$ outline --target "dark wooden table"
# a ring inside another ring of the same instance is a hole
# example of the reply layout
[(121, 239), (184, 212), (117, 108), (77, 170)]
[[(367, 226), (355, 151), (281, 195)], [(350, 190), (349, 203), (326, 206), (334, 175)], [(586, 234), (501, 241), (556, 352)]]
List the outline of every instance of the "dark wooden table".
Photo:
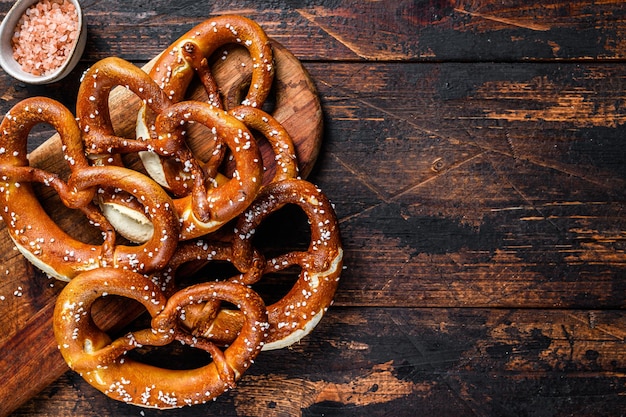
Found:
[[(324, 146), (311, 178), (335, 203), (342, 230), (346, 265), (334, 305), (312, 334), (289, 349), (263, 353), (234, 390), (207, 405), (166, 412), (137, 408), (109, 400), (70, 371), (14, 412), (14, 416), (416, 416), (617, 416), (626, 414), (626, 192), (626, 5), (621, 1), (474, 1), (459, 2), (428, 0), (367, 2), (351, 0), (319, 1), (202, 1), (83, 0), (89, 35), (85, 56), (76, 71), (62, 82), (44, 87), (25, 86), (0, 73), (0, 108), (3, 113), (18, 101), (31, 95), (47, 95), (73, 107), (80, 73), (97, 60), (114, 54), (141, 66), (194, 25), (212, 15), (239, 13), (254, 19), (304, 63), (318, 87), (325, 114)], [(16, 309), (33, 309), (0, 281), (1, 302)], [(39, 272), (31, 270), (34, 282), (48, 282)], [(13, 2), (1, 1), (0, 12), (5, 13)]]

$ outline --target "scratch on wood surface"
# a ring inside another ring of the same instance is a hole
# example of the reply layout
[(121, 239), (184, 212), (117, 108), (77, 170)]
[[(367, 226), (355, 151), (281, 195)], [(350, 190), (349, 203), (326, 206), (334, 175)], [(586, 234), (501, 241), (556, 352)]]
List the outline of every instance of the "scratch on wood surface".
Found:
[[(314, 24), (334, 39), (343, 45), (349, 50), (359, 57), (366, 59), (380, 59), (380, 53), (378, 54), (368, 52), (365, 48), (371, 46), (371, 42), (361, 42), (357, 39), (351, 41), (347, 39), (339, 33), (328, 26), (320, 24), (317, 20), (315, 15), (308, 12), (302, 9), (297, 9), (297, 12), (308, 21)], [(384, 55), (385, 59), (406, 59), (406, 54), (395, 54), (390, 51), (386, 51)]]
[(546, 31), (550, 30), (550, 26), (524, 20), (524, 21), (506, 18), (469, 11), (459, 8), (455, 8), (454, 10), (459, 13), (468, 15), (472, 17), (480, 18), (511, 26), (519, 27), (525, 29), (536, 31)]
[[(349, 172), (356, 178), (360, 180), (366, 188), (367, 188), (371, 191), (382, 201), (387, 202), (383, 192), (370, 182), (365, 173), (353, 167), (338, 156), (334, 154), (331, 155), (336, 161), (336, 162)], [(340, 220), (345, 221), (345, 218)], [(374, 205), (378, 207), (378, 204)], [(367, 209), (371, 209), (371, 207)]]
[(597, 323), (597, 315), (595, 311), (590, 311), (585, 317), (580, 315), (585, 313), (577, 313), (571, 312), (567, 315), (574, 320), (586, 326), (591, 330), (597, 331), (607, 335), (616, 341), (622, 342), (626, 341), (626, 330), (624, 330), (624, 326), (616, 325), (613, 326), (609, 323)]
[(320, 28), (326, 33), (338, 41), (347, 48), (358, 56), (362, 58), (375, 58), (372, 56), (370, 56), (362, 51), (358, 44), (354, 42), (350, 42), (344, 39), (337, 33), (329, 28), (322, 25), (317, 22), (314, 15), (305, 11), (301, 9), (298, 9), (297, 12), (303, 17)]
[(626, 116), (623, 110), (616, 106), (624, 99), (606, 100), (597, 100), (593, 98), (596, 92), (585, 88), (575, 87), (563, 89), (543, 76), (527, 82), (504, 81), (488, 82), (482, 85), (477, 94), (479, 98), (491, 100), (508, 100), (521, 104), (516, 108), (509, 108), (502, 110), (485, 110), (485, 116), (495, 120), (503, 120), (511, 122), (528, 122), (535, 123), (539, 121), (562, 123), (566, 122), (577, 127), (606, 127), (613, 128), (626, 123)]
[(370, 349), (369, 345), (365, 343), (356, 341), (342, 342), (337, 342), (332, 340), (328, 343), (336, 349), (344, 349), (349, 350), (364, 351)]
[[(334, 402), (350, 406), (364, 406), (385, 403), (411, 395), (420, 393), (425, 396), (431, 391), (435, 383), (416, 383), (399, 379), (394, 373), (394, 362), (390, 362), (374, 365), (370, 371), (363, 375), (346, 382), (313, 381), (297, 378), (288, 378), (277, 375), (265, 376), (247, 376), (245, 381), (238, 387), (235, 402), (238, 415), (271, 416), (279, 415), (302, 416), (302, 410), (322, 402)], [(255, 398), (253, 402), (246, 399)], [(264, 396), (258, 395), (263, 392)]]

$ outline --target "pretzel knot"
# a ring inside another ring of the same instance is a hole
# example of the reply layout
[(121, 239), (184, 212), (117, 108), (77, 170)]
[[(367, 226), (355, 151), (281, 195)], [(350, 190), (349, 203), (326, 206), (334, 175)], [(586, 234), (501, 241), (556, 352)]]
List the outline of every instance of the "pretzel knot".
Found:
[[(178, 235), (178, 223), (172, 200), (156, 183), (146, 176), (122, 167), (94, 167), (89, 165), (84, 155), (80, 133), (73, 116), (62, 104), (50, 99), (37, 97), (24, 100), (16, 105), (4, 118), (0, 127), (0, 177), (4, 183), (0, 197), (4, 207), (2, 214), (10, 235), (16, 246), (25, 257), (47, 274), (66, 281), (83, 271), (103, 266), (121, 267), (141, 272), (150, 272), (164, 267), (175, 250), (177, 243), (176, 239), (168, 239)], [(91, 201), (101, 184), (127, 191), (141, 201), (145, 214), (154, 223), (154, 231), (141, 246), (116, 245), (115, 231)], [(81, 210), (91, 222), (99, 227), (104, 235), (103, 245), (94, 245), (74, 239), (52, 220), (42, 206), (32, 187), (31, 183), (40, 183), (56, 191), (64, 204), (70, 208)], [(27, 152), (27, 139), (32, 128), (41, 123), (49, 123), (58, 132), (65, 152), (65, 159), (71, 172), (66, 183), (57, 175), (28, 165)]]
[[(261, 350), (268, 326), (265, 308), (262, 300), (255, 292), (243, 285), (227, 282), (213, 282), (194, 285), (176, 293), (167, 299), (156, 285), (142, 275), (118, 269), (101, 268), (78, 275), (62, 291), (57, 301), (54, 314), (54, 330), (62, 354), (68, 364), (93, 386), (112, 398), (143, 407), (172, 408), (202, 403), (214, 398), (233, 387)], [(245, 321), (235, 340), (223, 351), (207, 338), (193, 336), (181, 329), (178, 324), (187, 306), (212, 300), (224, 301), (238, 306)], [(129, 298), (143, 305), (152, 318), (152, 327), (132, 332), (113, 340), (95, 324), (90, 314), (93, 303), (98, 299), (108, 295), (115, 295)], [(212, 356), (212, 362), (194, 369), (182, 370), (167, 369), (139, 362), (127, 356), (130, 351), (143, 346), (163, 346), (176, 341), (207, 351)]]

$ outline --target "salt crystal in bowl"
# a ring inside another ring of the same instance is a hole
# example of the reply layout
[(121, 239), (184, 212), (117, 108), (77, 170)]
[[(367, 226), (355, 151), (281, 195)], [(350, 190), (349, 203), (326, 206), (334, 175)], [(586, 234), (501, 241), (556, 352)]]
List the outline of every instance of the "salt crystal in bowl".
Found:
[[(11, 77), (29, 84), (47, 84), (55, 82), (67, 76), (77, 64), (84, 50), (86, 42), (86, 26), (83, 22), (82, 10), (78, 0), (18, 0), (8, 12), (0, 25), (0, 65)], [(55, 25), (62, 20), (54, 18), (61, 12), (56, 10), (39, 15), (39, 11), (35, 11), (26, 19), (33, 31), (21, 34), (18, 44), (26, 44), (24, 49), (19, 50), (17, 59), (14, 55), (14, 38), (21, 28), (16, 28), (22, 17), (28, 9), (37, 4), (41, 7), (47, 6), (53, 3), (70, 3), (76, 8), (76, 17), (73, 22), (76, 26), (76, 30), (70, 33), (70, 37), (75, 36), (74, 40), (69, 39), (64, 26), (58, 29)], [(24, 67), (16, 60), (25, 60)], [(52, 55), (62, 56), (53, 60)], [(43, 38), (50, 35), (48, 40)], [(37, 75), (31, 71), (41, 73)]]

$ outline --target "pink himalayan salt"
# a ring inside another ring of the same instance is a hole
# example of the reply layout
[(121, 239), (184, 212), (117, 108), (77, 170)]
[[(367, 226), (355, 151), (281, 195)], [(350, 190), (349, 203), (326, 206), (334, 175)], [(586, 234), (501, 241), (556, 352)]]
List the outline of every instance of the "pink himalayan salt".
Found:
[(78, 17), (76, 7), (67, 0), (42, 0), (27, 9), (20, 19), (16, 26), (12, 40), (14, 58), (21, 66), (24, 71), (38, 76), (47, 75), (61, 66), (68, 58), (78, 35)]

